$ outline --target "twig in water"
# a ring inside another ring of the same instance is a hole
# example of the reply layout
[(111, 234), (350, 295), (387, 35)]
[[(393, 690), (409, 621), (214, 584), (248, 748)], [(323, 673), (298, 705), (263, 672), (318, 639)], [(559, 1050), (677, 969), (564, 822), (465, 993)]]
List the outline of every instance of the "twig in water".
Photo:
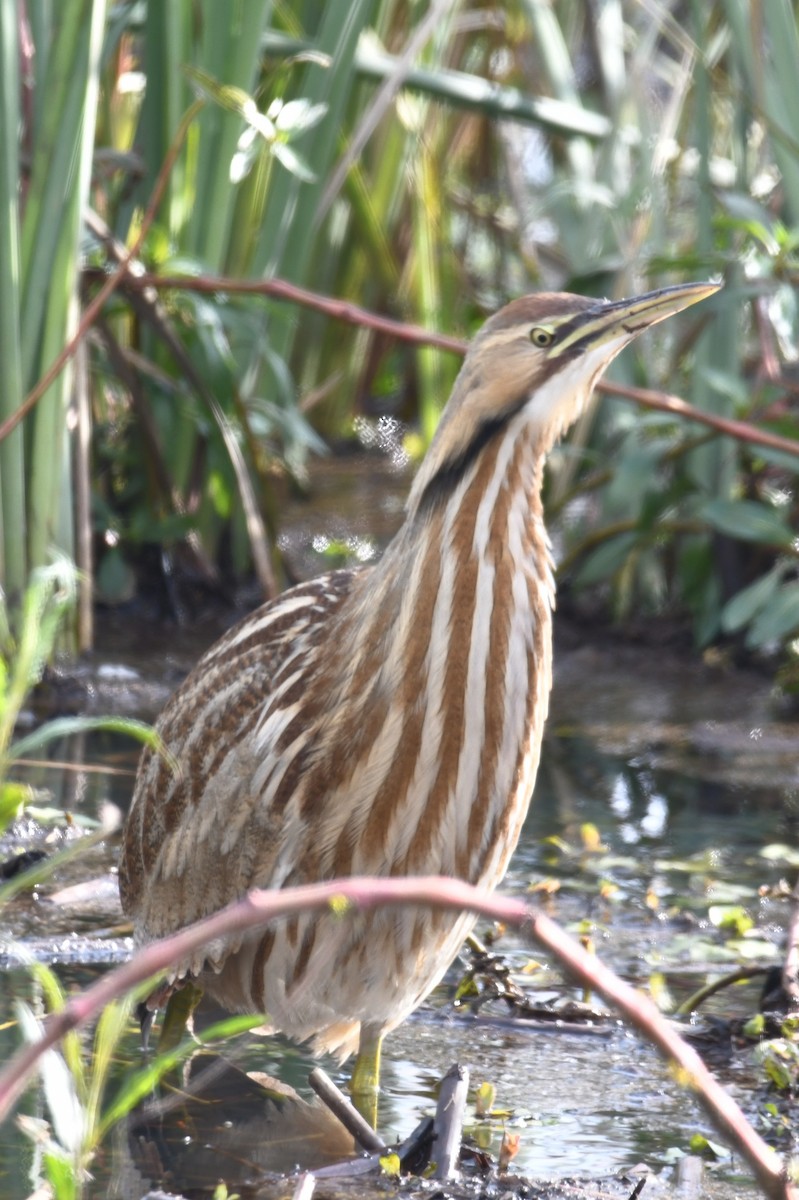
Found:
[(463, 1119), (468, 1089), (469, 1075), (468, 1069), (455, 1064), (447, 1073), (442, 1080), (435, 1118), (436, 1147), (435, 1145), (436, 1166), (432, 1177), (437, 1180), (448, 1180), (455, 1174), (461, 1143)]
[(434, 1130), (435, 1128), (434, 1119), (428, 1115), (423, 1118), (409, 1136), (396, 1150), (401, 1166), (410, 1170), (415, 1174), (421, 1174), (421, 1169), (414, 1164), (415, 1158), (425, 1152), (425, 1165), (429, 1158), (429, 1150), (435, 1136)]
[(675, 1187), (682, 1200), (697, 1200), (703, 1193), (703, 1181), (704, 1165), (700, 1156), (687, 1154), (678, 1160), (675, 1171)]
[(316, 1184), (316, 1180), (313, 1174), (306, 1172), (298, 1178), (294, 1191), (292, 1200), (311, 1200)]
[(675, 1016), (687, 1016), (694, 1012), (708, 999), (720, 991), (737, 983), (768, 975), (770, 968), (764, 967), (743, 966), (711, 982), (696, 991), (677, 1008)]
[(317, 1067), (312, 1070), (309, 1076), (309, 1084), (320, 1098), (365, 1151), (384, 1155), (387, 1151), (386, 1144), (361, 1115), (346, 1096), (322, 1069)]
[(376, 1153), (359, 1158), (354, 1158), (313, 1169), (312, 1173), (315, 1179), (327, 1179), (342, 1178), (347, 1179), (364, 1175), (377, 1174), (380, 1164), (380, 1155)]

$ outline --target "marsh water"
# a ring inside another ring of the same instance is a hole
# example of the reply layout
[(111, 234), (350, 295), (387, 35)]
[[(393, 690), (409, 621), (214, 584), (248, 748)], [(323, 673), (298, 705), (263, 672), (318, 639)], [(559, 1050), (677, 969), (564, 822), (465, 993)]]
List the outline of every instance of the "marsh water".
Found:
[[(799, 744), (796, 721), (781, 706), (767, 675), (650, 646), (631, 647), (614, 636), (598, 639), (577, 625), (558, 626), (555, 689), (536, 796), (504, 888), (518, 895), (541, 884), (551, 913), (577, 933), (589, 932), (598, 953), (623, 976), (678, 1004), (708, 980), (746, 963), (778, 965), (788, 903), (774, 892), (780, 880), (796, 877), (799, 815)], [(478, 1014), (453, 1007), (451, 995), (464, 966), (456, 963), (437, 993), (386, 1042), (379, 1125), (387, 1141), (406, 1136), (433, 1104), (440, 1077), (455, 1061), (469, 1067), (472, 1085), (494, 1084), (496, 1116), (468, 1125), (477, 1144), (496, 1153), (505, 1128), (521, 1134), (514, 1172), (544, 1178), (606, 1176), (643, 1163), (667, 1180), (675, 1156), (688, 1150), (694, 1133), (715, 1139), (707, 1119), (652, 1052), (616, 1023), (598, 1031), (533, 1030), (509, 1019), (502, 1004), (486, 1005)], [(190, 1194), (210, 1194), (219, 1179), (246, 1195), (263, 1170), (284, 1170), (342, 1156), (347, 1146), (324, 1123), (309, 1134), (308, 1111), (249, 1096), (246, 1072), (265, 1072), (309, 1100), (310, 1055), (285, 1040), (249, 1035), (224, 1048), (234, 1074), (220, 1077), (200, 1116), (158, 1121), (158, 1130), (117, 1128), (94, 1159), (88, 1195), (140, 1197), (154, 1184)], [(118, 903), (114, 871), (119, 835), (112, 834), (32, 895), (21, 896), (5, 911), (0, 958), (0, 1056), (5, 1060), (19, 1041), (14, 1002), (42, 1003), (25, 959), (52, 963), (66, 988), (83, 986), (131, 951)], [(190, 628), (129, 626), (122, 613), (105, 625), (100, 650), (62, 693), (68, 706), (151, 718), (183, 673), (216, 632), (208, 623)], [(82, 820), (102, 821), (128, 807), (137, 750), (126, 738), (102, 734), (53, 743), (49, 763), (25, 766), (24, 777), (42, 791), (42, 804), (71, 813), (67, 829), (33, 819), (2, 846), (4, 860), (19, 848), (60, 844), (80, 836)], [(399, 478), (374, 498), (367, 473), (331, 467), (321, 480), (313, 509), (298, 504), (285, 519), (284, 547), (301, 574), (320, 569), (332, 544), (343, 543), (366, 559), (397, 524), (404, 484)], [(9, 1123), (0, 1132), (0, 1196), (23, 1199), (34, 1190), (41, 1150)], [(519, 984), (538, 1000), (574, 995), (534, 948), (505, 933), (496, 944)], [(753, 1048), (719, 1064), (720, 1076), (754, 1118), (767, 1098)], [(755, 1195), (740, 1164), (723, 1155), (710, 1169), (705, 1195)], [(755, 1012), (760, 980), (714, 997), (702, 1019)], [(109, 1090), (140, 1061), (134, 1028), (120, 1046)], [(43, 1090), (32, 1086), (22, 1106), (27, 1113), (48, 1117)], [(327, 1061), (324, 1066), (343, 1085), (348, 1072)]]

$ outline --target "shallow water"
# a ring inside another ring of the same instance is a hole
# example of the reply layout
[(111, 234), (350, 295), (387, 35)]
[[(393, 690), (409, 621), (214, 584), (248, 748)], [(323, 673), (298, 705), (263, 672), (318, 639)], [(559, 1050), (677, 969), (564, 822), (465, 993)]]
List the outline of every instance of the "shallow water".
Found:
[[(659, 973), (678, 1004), (709, 978), (733, 968), (742, 952), (756, 963), (778, 963), (787, 905), (759, 891), (795, 873), (799, 795), (799, 742), (795, 723), (779, 718), (766, 678), (690, 664), (663, 652), (612, 645), (582, 645), (580, 631), (561, 625), (552, 708), (535, 800), (505, 886), (517, 894), (546, 879), (560, 882), (551, 913), (576, 931), (587, 921), (598, 953), (627, 978), (642, 984)], [(433, 1104), (440, 1075), (456, 1060), (469, 1067), (474, 1088), (486, 1079), (496, 1086), (496, 1107), (509, 1115), (473, 1126), (477, 1142), (497, 1152), (504, 1124), (522, 1133), (515, 1169), (535, 1177), (601, 1176), (641, 1162), (665, 1171), (675, 1148), (684, 1153), (694, 1132), (714, 1136), (704, 1116), (652, 1053), (618, 1026), (600, 1036), (534, 1032), (509, 1023), (496, 1005), (479, 1021), (454, 1012), (449, 1000), (457, 966), (425, 1006), (386, 1041), (379, 1125), (387, 1139), (406, 1136)], [(330, 1130), (311, 1138), (303, 1124), (291, 1133), (235, 1080), (230, 1094), (209, 1107), (207, 1123), (165, 1122), (128, 1140), (121, 1131), (97, 1157), (88, 1194), (139, 1197), (167, 1166), (173, 1188), (211, 1188), (222, 1175), (235, 1187), (265, 1163), (283, 1170), (326, 1141)], [(19, 959), (28, 955), (56, 965), (64, 986), (83, 986), (108, 962), (119, 961), (130, 952), (114, 889), (115, 835), (64, 870), (36, 896), (17, 899), (6, 913), (0, 962), (0, 1055), (4, 1060), (18, 1043), (13, 1001), (37, 994)], [(127, 808), (137, 750), (119, 736), (95, 735), (53, 745), (50, 758), (62, 765), (25, 768), (26, 779), (49, 792), (48, 804), (96, 821)], [(115, 662), (138, 671), (139, 679), (93, 665), (86, 677), (99, 710), (153, 713), (200, 648), (204, 633), (180, 641), (169, 630), (160, 646), (156, 629), (144, 654), (134, 652), (118, 631), (105, 649)], [(285, 1041), (248, 1036), (237, 1043), (236, 1056), (244, 1070), (266, 1071), (311, 1098), (306, 1079), (314, 1060)], [(33, 1189), (37, 1151), (10, 1123), (0, 1131), (0, 1195), (23, 1199)], [(542, 997), (565, 992), (553, 974), (523, 972), (537, 951), (506, 935), (497, 947), (508, 954), (520, 982)], [(755, 923), (737, 947), (708, 920), (711, 905), (741, 904)], [(720, 1163), (706, 1195), (754, 1194), (730, 1160)], [(708, 1011), (751, 1013), (756, 1007), (757, 983), (719, 997)], [(74, 828), (46, 837), (33, 825), (19, 830), (19, 847), (47, 840), (46, 850), (77, 836)], [(746, 1060), (728, 1079), (745, 1108), (753, 1105)], [(139, 1063), (133, 1030), (115, 1072), (120, 1075)], [(44, 1115), (42, 1093), (32, 1088), (25, 1099), (25, 1111)], [(393, 496), (381, 540), (397, 517)], [(348, 1073), (325, 1062), (333, 1077), (344, 1083)], [(322, 536), (312, 521), (304, 545)], [(345, 523), (334, 535), (346, 540), (353, 528)], [(72, 889), (92, 879), (89, 895)]]
[[(505, 886), (517, 893), (546, 877), (561, 880), (552, 912), (569, 926), (589, 919), (599, 953), (627, 977), (643, 982), (655, 971), (663, 972), (677, 1001), (734, 961), (723, 937), (706, 923), (709, 904), (736, 900), (753, 913), (762, 960), (778, 962), (784, 906), (757, 896), (758, 887), (775, 882), (788, 870), (784, 862), (762, 856), (767, 847), (794, 841), (799, 753), (794, 757), (792, 782), (788, 754), (781, 757), (782, 782), (774, 786), (771, 754), (763, 753), (759, 780), (748, 739), (738, 755), (725, 725), (724, 753), (698, 755), (694, 772), (696, 729), (690, 715), (668, 747), (647, 720), (637, 726), (617, 704), (612, 729), (587, 731), (567, 691), (558, 690), (534, 805)], [(673, 1147), (685, 1151), (694, 1132), (713, 1134), (705, 1119), (652, 1053), (619, 1028), (602, 1037), (522, 1030), (498, 1019), (476, 1021), (453, 1013), (443, 985), (422, 1010), (387, 1040), (379, 1123), (387, 1138), (405, 1137), (433, 1103), (439, 1078), (454, 1061), (468, 1065), (474, 1087), (486, 1079), (496, 1086), (496, 1105), (512, 1115), (474, 1129), (478, 1140), (496, 1152), (504, 1123), (522, 1133), (516, 1169), (536, 1177), (607, 1174), (643, 1161), (656, 1170), (666, 1166)], [(129, 943), (114, 928), (119, 919), (112, 881), (98, 888), (91, 904), (79, 895), (76, 908), (47, 901), (50, 883), (39, 898), (16, 901), (9, 918), (27, 953), (64, 965), (58, 973), (66, 985), (84, 984), (95, 973), (83, 963), (120, 960)], [(129, 775), (92, 775), (76, 786), (71, 773), (39, 771), (40, 780), (58, 775), (56, 790), (75, 812), (95, 817), (106, 804), (124, 804), (131, 788)], [(247, 1039), (239, 1065), (276, 1075), (310, 1099), (306, 1079), (313, 1062), (303, 1051), (277, 1040)], [(26, 1141), (6, 1126), (1, 1162), (11, 1173), (0, 1179), (1, 1194), (23, 1198), (30, 1190), (21, 1166), (32, 1157)], [(118, 739), (101, 738), (80, 748), (87, 761), (112, 760), (116, 770), (131, 770), (135, 754)], [(108, 848), (67, 869), (56, 883), (69, 888), (88, 876), (101, 877), (113, 863), (113, 838)], [(524, 980), (544, 995), (553, 993), (552, 980), (520, 973), (535, 951), (507, 937), (501, 943)], [(10, 1014), (14, 997), (32, 992), (24, 971), (0, 974), (0, 1012)], [(265, 1136), (262, 1125), (248, 1123), (231, 1159), (258, 1162)], [(121, 1173), (119, 1145), (95, 1164), (91, 1194), (104, 1195), (111, 1175)], [(212, 1172), (211, 1159), (189, 1153), (180, 1130), (181, 1168)], [(588, 822), (597, 827), (604, 848), (588, 853), (581, 849), (580, 828)], [(734, 993), (741, 1014), (754, 1010), (756, 987)], [(0, 1054), (5, 1058), (18, 1038), (14, 1027), (0, 1029)], [(622, 735), (631, 743), (626, 754), (610, 753), (600, 743)], [(599, 879), (616, 886), (610, 899), (598, 897)], [(136, 1039), (132, 1034), (125, 1052), (130, 1064), (136, 1064)], [(640, 711), (641, 700), (630, 683), (627, 706)], [(330, 1072), (343, 1084), (347, 1073), (327, 1062)], [(140, 1182), (134, 1170), (128, 1195), (136, 1196)], [(565, 847), (557, 850), (543, 839), (555, 836)], [(777, 737), (779, 730), (763, 724), (764, 736)], [(723, 1181), (735, 1167), (727, 1162), (720, 1170)], [(42, 1097), (33, 1094), (27, 1104), (39, 1109)], [(763, 953), (762, 939), (773, 942), (773, 951)], [(728, 993), (717, 1008), (729, 1012)]]

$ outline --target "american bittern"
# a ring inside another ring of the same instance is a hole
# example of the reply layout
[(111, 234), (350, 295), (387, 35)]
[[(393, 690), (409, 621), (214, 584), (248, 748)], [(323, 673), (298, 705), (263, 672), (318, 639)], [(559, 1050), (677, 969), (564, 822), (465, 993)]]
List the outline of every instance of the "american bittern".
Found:
[[(339, 570), (295, 587), (242, 621), (208, 651), (166, 707), (157, 728), (181, 769), (176, 773), (150, 749), (142, 756), (120, 864), (120, 889), (139, 943), (158, 938), (223, 907), (253, 887), (274, 888), (350, 875), (449, 875), (492, 888), (502, 879), (528, 809), (536, 773), (551, 681), (551, 616), (555, 585), (540, 496), (544, 460), (557, 439), (585, 409), (599, 374), (638, 332), (715, 292), (715, 285), (690, 283), (611, 304), (568, 294), (534, 295), (514, 301), (488, 320), (471, 345), (432, 444), (411, 489), (405, 522), (376, 567)], [(377, 1088), (381, 1037), (404, 1019), (442, 978), (474, 920), (431, 911), (394, 910), (346, 920), (331, 916), (296, 918), (260, 933), (209, 945), (192, 960), (175, 964), (174, 980), (195, 979), (228, 1009), (267, 1013), (277, 1029), (344, 1058), (358, 1047), (352, 1090), (363, 1100)]]

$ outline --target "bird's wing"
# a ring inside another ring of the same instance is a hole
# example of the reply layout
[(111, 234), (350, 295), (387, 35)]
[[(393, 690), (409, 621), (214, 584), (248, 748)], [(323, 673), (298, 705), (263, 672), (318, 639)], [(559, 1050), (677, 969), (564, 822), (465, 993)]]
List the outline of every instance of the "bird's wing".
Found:
[(146, 749), (140, 762), (132, 803), (125, 830), (119, 872), (122, 906), (133, 919), (137, 941), (152, 941), (216, 911), (255, 886), (278, 886), (286, 880), (280, 857), (286, 838), (281, 812), (267, 800), (276, 779), (286, 788), (291, 780), (282, 777), (297, 767), (290, 755), (292, 724), (300, 724), (309, 666), (318, 656), (308, 652), (327, 637), (359, 571), (336, 571), (293, 588), (237, 624), (207, 652), (168, 703), (156, 726), (167, 753)]

